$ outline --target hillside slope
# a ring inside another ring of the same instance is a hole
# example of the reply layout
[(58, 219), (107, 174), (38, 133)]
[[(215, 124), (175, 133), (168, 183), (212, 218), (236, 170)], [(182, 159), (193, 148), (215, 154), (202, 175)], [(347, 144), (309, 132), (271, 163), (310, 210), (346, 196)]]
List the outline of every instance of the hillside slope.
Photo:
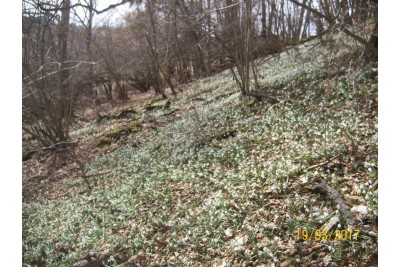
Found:
[[(276, 58), (259, 62), (259, 81), (265, 91), (277, 98), (280, 102), (273, 104), (266, 99), (257, 100), (252, 97), (241, 97), (229, 71), (194, 82), (167, 105), (153, 110), (145, 109), (123, 120), (126, 124), (139, 120), (138, 131), (128, 133), (128, 139), (119, 141), (122, 146), (100, 156), (85, 167), (88, 174), (104, 173), (90, 178), (93, 189), (88, 192), (82, 179), (66, 180), (69, 196), (61, 199), (48, 199), (23, 204), (23, 262), (30, 265), (43, 266), (146, 266), (150, 265), (205, 266), (326, 266), (377, 266), (377, 260), (377, 108), (377, 69), (361, 65), (361, 49), (352, 41), (333, 41), (330, 49), (313, 42), (289, 50)], [(99, 137), (119, 120), (91, 122), (71, 135), (78, 139), (91, 139)], [(315, 232), (323, 227), (328, 228), (328, 232)]]

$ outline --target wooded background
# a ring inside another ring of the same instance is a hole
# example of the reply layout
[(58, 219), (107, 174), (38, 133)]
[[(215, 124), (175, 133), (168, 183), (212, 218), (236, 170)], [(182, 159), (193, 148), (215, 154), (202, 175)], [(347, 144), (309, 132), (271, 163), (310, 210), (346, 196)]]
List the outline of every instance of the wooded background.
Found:
[[(97, 9), (98, 0), (81, 0), (73, 2), (69, 0), (39, 1), (23, 0), (23, 36), (22, 40), (23, 68), (23, 129), (46, 147), (68, 143), (70, 122), (76, 107), (76, 100), (83, 96), (90, 96), (97, 105), (102, 97), (109, 101), (116, 99), (123, 101), (127, 99), (129, 90), (144, 92), (151, 90), (165, 99), (169, 93), (176, 95), (180, 86), (199, 78), (208, 76), (229, 68), (242, 94), (250, 94), (263, 86), (258, 83), (256, 58), (276, 55), (288, 48), (315, 38), (329, 38), (332, 33), (340, 31), (364, 45), (364, 57), (366, 62), (377, 62), (378, 32), (378, 0), (246, 0), (242, 1), (222, 0), (186, 1), (182, 0), (118, 1), (102, 10)], [(95, 16), (127, 3), (130, 7), (121, 23), (94, 26)]]

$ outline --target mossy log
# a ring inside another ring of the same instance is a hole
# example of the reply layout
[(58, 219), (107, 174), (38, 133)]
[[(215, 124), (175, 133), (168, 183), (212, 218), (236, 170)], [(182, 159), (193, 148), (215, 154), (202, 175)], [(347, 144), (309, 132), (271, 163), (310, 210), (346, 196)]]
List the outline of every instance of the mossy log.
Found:
[(109, 115), (100, 115), (102, 116), (98, 116), (97, 120), (96, 118), (96, 123), (101, 123), (106, 120), (111, 120), (113, 117)]
[(133, 108), (129, 107), (129, 108), (121, 110), (122, 111), (117, 111), (117, 112), (113, 114), (109, 114), (98, 116), (97, 120), (95, 121), (98, 123), (100, 123), (105, 120), (119, 119), (128, 117), (128, 115), (136, 114), (137, 113)]
[(132, 108), (128, 108), (123, 110), (122, 110), (116, 113), (113, 117), (113, 118), (118, 119), (127, 117), (127, 115), (130, 115), (138, 113)]
[(139, 121), (135, 121), (124, 127), (122, 127), (114, 130), (105, 135), (99, 142), (96, 146), (97, 147), (102, 147), (111, 145), (111, 144), (114, 140), (118, 140), (123, 134), (129, 135), (127, 134), (133, 133), (139, 131), (141, 124)]
[(96, 146), (97, 147), (102, 147), (111, 145), (112, 141), (112, 139), (108, 137), (103, 137), (98, 143)]
[(171, 105), (171, 99), (169, 98), (164, 102), (160, 104), (153, 104), (153, 101), (148, 102), (143, 106), (144, 110), (149, 111), (160, 109), (160, 110), (164, 110), (170, 107)]
[(346, 203), (344, 198), (341, 193), (324, 182), (322, 182), (310, 188), (311, 190), (318, 191), (318, 192), (326, 194), (332, 201), (336, 203), (340, 212), (346, 219), (349, 224), (353, 223), (354, 219), (351, 213), (350, 208)]

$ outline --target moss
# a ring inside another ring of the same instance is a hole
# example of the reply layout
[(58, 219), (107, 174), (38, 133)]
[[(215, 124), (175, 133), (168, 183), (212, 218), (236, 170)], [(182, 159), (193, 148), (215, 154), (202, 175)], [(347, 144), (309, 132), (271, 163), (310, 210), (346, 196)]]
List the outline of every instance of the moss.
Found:
[(107, 137), (114, 138), (118, 137), (125, 129), (126, 128), (120, 128), (116, 130), (108, 134), (107, 133)]
[(143, 106), (143, 109), (147, 111), (149, 111), (153, 109), (154, 109), (154, 108), (153, 104), (155, 100), (151, 100), (147, 101)]
[(153, 101), (148, 102), (143, 106), (144, 110), (149, 111), (156, 110), (158, 109), (165, 110), (165, 109), (170, 107), (171, 103), (171, 99), (169, 98), (163, 102), (159, 104), (152, 104), (155, 102)]
[(135, 128), (140, 126), (142, 124), (138, 121), (135, 121), (131, 122), (128, 126), (128, 128), (134, 128), (135, 126)]
[(114, 115), (114, 118), (119, 119), (125, 117), (126, 117), (131, 114), (136, 114), (137, 112), (132, 108), (126, 108), (128, 109), (124, 109), (120, 111)]
[(146, 111), (150, 111), (158, 109), (160, 109), (163, 107), (160, 105), (145, 105), (144, 108)]
[(35, 138), (30, 134), (28, 134), (23, 137), (23, 141), (24, 141), (28, 142), (33, 140)]
[(102, 138), (98, 144), (97, 143), (96, 147), (101, 147), (99, 148), (111, 145), (112, 139), (110, 137), (106, 136), (107, 137)]
[(162, 110), (163, 110), (170, 107), (171, 105), (171, 100), (169, 97), (166, 102), (162, 105)]
[(128, 126), (119, 128), (112, 131), (106, 134), (104, 138), (95, 146), (97, 147), (101, 147), (106, 145), (110, 145), (113, 140), (118, 139), (123, 132), (127, 134), (132, 133), (138, 132), (140, 129), (140, 125), (142, 124), (138, 121), (132, 121)]
[(138, 121), (134, 121), (132, 122), (125, 128), (126, 130), (126, 132), (132, 133), (140, 131), (139, 130), (140, 125), (141, 127), (141, 123)]

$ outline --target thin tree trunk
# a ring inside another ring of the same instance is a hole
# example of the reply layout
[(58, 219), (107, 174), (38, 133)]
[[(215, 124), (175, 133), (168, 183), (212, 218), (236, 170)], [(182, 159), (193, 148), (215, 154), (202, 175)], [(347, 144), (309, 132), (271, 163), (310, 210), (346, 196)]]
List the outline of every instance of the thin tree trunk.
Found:
[(275, 12), (276, 6), (274, 0), (269, 0), (270, 2), (269, 7), (270, 5), (270, 12), (268, 18), (268, 23), (267, 36), (272, 36), (272, 30), (273, 20)]
[(63, 4), (63, 8), (61, 12), (61, 18), (58, 37), (59, 37), (59, 56), (60, 68), (58, 84), (59, 94), (59, 120), (58, 135), (59, 141), (65, 141), (68, 137), (68, 132), (63, 130), (67, 127), (67, 120), (63, 120), (70, 115), (70, 107), (69, 102), (71, 101), (69, 93), (69, 87), (70, 87), (68, 79), (69, 77), (68, 62), (68, 50), (67, 52), (68, 40), (69, 27), (70, 9), (68, 8), (70, 5), (70, 0), (64, 0)]
[[(298, 23), (295, 35), (295, 41), (297, 42), (301, 38), (302, 28), (304, 24), (303, 22), (304, 18), (304, 14), (306, 9), (303, 7), (301, 7), (301, 9)], [(303, 0), (303, 1), (304, 6), (307, 2), (307, 0)]]
[[(92, 12), (94, 11), (89, 9), (88, 22), (86, 32), (86, 46), (88, 61), (92, 63), (93, 58), (92, 51), (92, 28), (94, 12)], [(88, 76), (90, 83), (92, 83), (94, 79), (94, 69), (93, 64), (89, 64), (88, 69)], [(96, 0), (89, 0), (89, 6), (94, 9), (94, 1)]]
[(152, 38), (147, 33), (146, 38), (150, 52), (151, 56), (152, 54), (153, 64), (154, 68), (153, 69), (155, 77), (155, 89), (157, 93), (161, 94), (163, 98), (167, 98), (163, 90), (160, 79), (160, 72), (162, 72), (159, 61), (158, 54), (156, 32), (154, 17), (153, 5), (152, 0), (148, 0), (150, 1), (147, 1), (147, 8), (150, 21), (150, 25)]
[[(345, 34), (359, 42), (365, 46), (366, 50), (368, 53), (367, 57), (370, 57), (376, 59), (378, 58), (378, 50), (376, 45), (375, 47), (372, 43), (349, 30), (345, 27), (342, 30)], [(315, 15), (320, 18), (323, 18), (327, 20), (330, 26), (334, 26), (335, 22), (329, 15), (326, 15), (317, 10), (310, 7), (306, 5), (304, 5), (296, 0), (288, 0), (299, 6), (306, 8)]]
[(251, 0), (247, 0), (246, 2), (246, 6), (245, 27), (245, 41), (246, 45), (244, 53), (246, 54), (244, 55), (245, 61), (245, 71), (246, 69), (245, 78), (245, 91), (247, 94), (250, 90), (250, 67), (251, 37), (251, 20), (252, 2)]
[(266, 15), (267, 17), (266, 4), (266, 0), (261, 0), (261, 6), (262, 4), (261, 10), (262, 8), (262, 12), (261, 25), (262, 23), (261, 35), (262, 37), (266, 37), (267, 35), (267, 20)]

